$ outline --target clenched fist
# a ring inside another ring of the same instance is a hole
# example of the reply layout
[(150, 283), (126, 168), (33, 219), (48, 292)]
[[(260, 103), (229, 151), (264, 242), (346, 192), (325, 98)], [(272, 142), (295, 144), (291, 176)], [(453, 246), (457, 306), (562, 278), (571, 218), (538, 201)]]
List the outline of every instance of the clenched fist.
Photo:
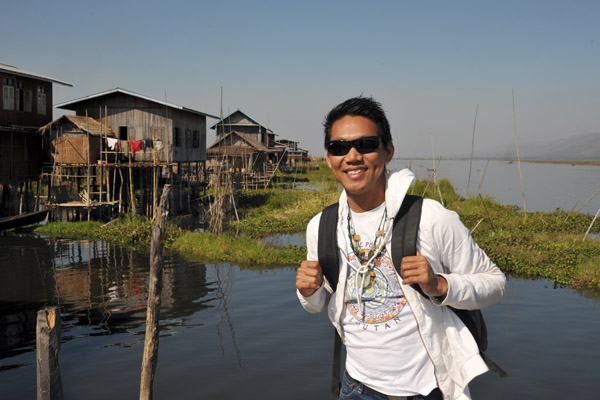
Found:
[(439, 275), (435, 274), (426, 258), (417, 250), (417, 255), (404, 257), (401, 263), (401, 274), (404, 279), (403, 284), (419, 284), (424, 293), (430, 296), (441, 296), (446, 294), (448, 290), (448, 284), (445, 278)]
[(296, 287), (304, 297), (310, 297), (316, 290), (320, 288), (323, 282), (323, 276), (322, 269), (318, 261), (312, 261), (305, 260), (301, 264), (297, 272)]

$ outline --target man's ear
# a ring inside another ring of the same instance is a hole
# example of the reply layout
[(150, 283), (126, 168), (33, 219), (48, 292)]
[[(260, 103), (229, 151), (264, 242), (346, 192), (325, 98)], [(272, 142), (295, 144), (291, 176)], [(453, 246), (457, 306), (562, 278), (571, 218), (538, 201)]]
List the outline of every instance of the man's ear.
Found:
[(395, 150), (392, 142), (391, 141), (386, 144), (386, 153), (387, 151), (386, 158), (386, 164), (392, 161), (394, 154)]
[(326, 152), (325, 159), (330, 169), (331, 169), (330, 156), (326, 150)]

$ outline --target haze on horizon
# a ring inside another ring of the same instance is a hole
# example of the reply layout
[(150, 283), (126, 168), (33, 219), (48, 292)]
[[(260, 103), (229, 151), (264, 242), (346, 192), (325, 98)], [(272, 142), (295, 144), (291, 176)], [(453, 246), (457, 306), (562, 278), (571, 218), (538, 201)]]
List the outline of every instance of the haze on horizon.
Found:
[[(73, 83), (73, 88), (54, 85), (54, 104), (119, 87), (218, 116), (223, 88), (223, 115), (241, 109), (283, 138), (295, 140), (312, 155), (323, 156), (322, 121), (326, 112), (337, 103), (356, 95), (372, 96), (382, 103), (390, 119), (397, 157), (470, 155), (475, 112), (478, 107), (474, 156), (496, 149), (508, 149), (514, 142), (512, 93), (514, 89), (516, 120), (520, 142), (548, 142), (600, 131), (600, 23), (600, 2), (589, 0), (567, 2), (554, 0), (486, 2), (470, 1), (377, 1), (319, 1), (285, 2), (271, 0), (245, 1), (105, 1), (100, 3), (31, 1), (7, 2), (0, 16), (1, 63)], [(214, 131), (209, 130), (207, 144), (214, 142)], [(55, 118), (69, 112), (54, 109)]]

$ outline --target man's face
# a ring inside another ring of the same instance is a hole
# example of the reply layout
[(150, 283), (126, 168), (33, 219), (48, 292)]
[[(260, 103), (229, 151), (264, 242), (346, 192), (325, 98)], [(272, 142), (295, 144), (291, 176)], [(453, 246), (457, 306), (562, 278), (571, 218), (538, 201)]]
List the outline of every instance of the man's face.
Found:
[[(381, 143), (375, 152), (360, 154), (353, 146), (346, 155), (336, 156), (326, 153), (326, 160), (335, 177), (345, 189), (351, 202), (366, 205), (365, 210), (371, 209), (371, 203), (376, 207), (385, 200), (385, 165), (392, 160), (394, 152), (393, 144), (389, 143), (386, 147)], [(357, 116), (346, 116), (336, 121), (332, 126), (330, 140), (353, 140), (370, 136), (377, 136), (376, 124), (368, 118)]]

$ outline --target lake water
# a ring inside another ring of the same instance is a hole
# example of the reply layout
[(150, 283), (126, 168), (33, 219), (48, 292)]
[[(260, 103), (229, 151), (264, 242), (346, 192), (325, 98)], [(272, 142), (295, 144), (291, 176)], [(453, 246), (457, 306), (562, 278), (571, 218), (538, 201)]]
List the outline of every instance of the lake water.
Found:
[[(313, 315), (302, 310), (295, 296), (295, 268), (244, 269), (232, 264), (200, 264), (172, 254), (165, 254), (159, 359), (154, 384), (156, 399), (255, 399), (329, 399), (333, 330), (324, 313)], [(63, 318), (63, 340), (59, 358), (65, 399), (132, 399), (138, 397), (144, 337), (149, 255), (144, 251), (115, 246), (98, 241), (81, 241), (0, 235), (0, 399), (36, 399), (35, 340), (35, 318), (37, 310), (44, 304), (60, 305)], [(510, 278), (506, 302), (484, 310), (489, 333), (488, 354), (508, 372), (508, 377), (500, 379), (489, 373), (475, 379), (470, 386), (475, 399), (597, 399), (600, 387), (596, 366), (600, 356), (600, 303), (568, 289), (556, 288), (548, 281)], [(556, 191), (579, 195), (564, 201), (583, 201), (597, 190), (595, 170), (586, 178), (579, 174), (586, 186)], [(300, 234), (281, 236), (276, 242), (300, 244), (305, 240)], [(555, 205), (536, 205), (533, 194), (527, 210), (550, 209)], [(485, 180), (493, 176), (491, 161)], [(568, 173), (554, 172), (553, 180)], [(438, 169), (443, 176), (445, 160)]]
[[(523, 191), (517, 162), (495, 161), (476, 159), (471, 164), (469, 160), (413, 160), (395, 159), (388, 165), (392, 169), (401, 169), (409, 165), (419, 179), (428, 179), (427, 168), (432, 169), (437, 166), (438, 177), (449, 179), (453, 184), (457, 193), (465, 196), (468, 187), (470, 194), (476, 194), (482, 177), (481, 193), (492, 197), (502, 204), (516, 205), (523, 209)], [(581, 206), (600, 189), (600, 166), (561, 164), (546, 164), (521, 162), (521, 166), (527, 211), (553, 211), (557, 209), (570, 210)], [(600, 207), (600, 194), (598, 194), (580, 211), (594, 215)], [(471, 169), (471, 178), (469, 182), (469, 169)]]

